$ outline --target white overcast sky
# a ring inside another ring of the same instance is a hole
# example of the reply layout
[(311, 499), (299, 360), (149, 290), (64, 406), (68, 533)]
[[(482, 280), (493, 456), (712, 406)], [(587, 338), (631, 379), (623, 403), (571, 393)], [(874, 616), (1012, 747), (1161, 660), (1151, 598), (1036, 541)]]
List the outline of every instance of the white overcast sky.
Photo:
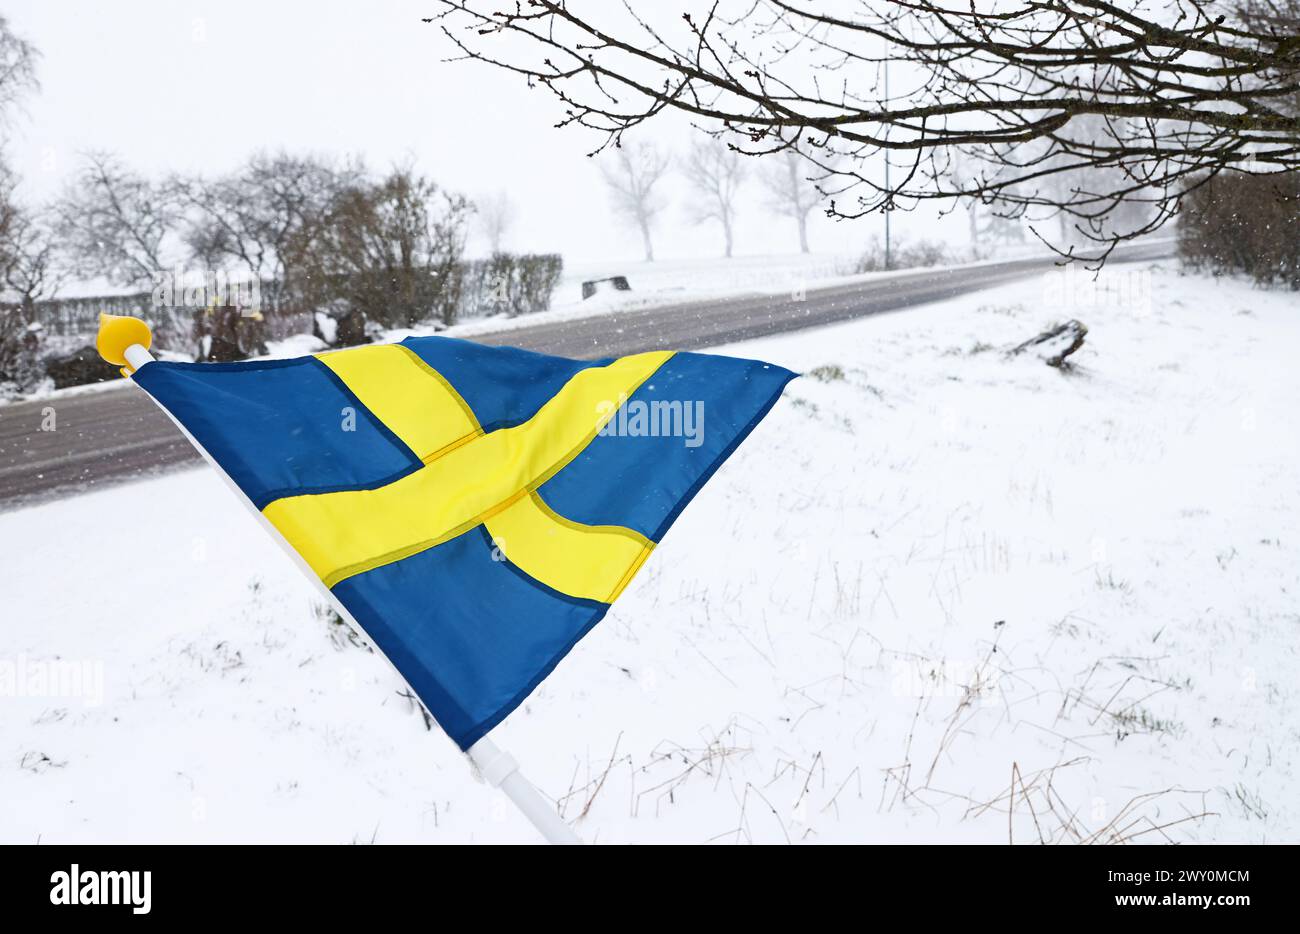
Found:
[[(639, 240), (610, 213), (600, 173), (586, 153), (599, 141), (581, 129), (555, 130), (560, 105), (544, 91), (530, 91), (520, 78), (482, 64), (444, 62), (451, 51), (434, 26), (420, 23), (436, 6), (417, 0), (279, 2), (240, 0), (125, 0), (111, 4), (89, 0), (6, 0), (4, 11), (14, 30), (38, 46), (41, 89), (5, 131), (8, 157), (23, 179), (22, 195), (36, 201), (58, 193), (86, 149), (110, 149), (145, 172), (226, 172), (257, 148), (361, 154), (374, 168), (409, 159), (441, 184), (471, 195), (508, 189), (519, 215), (509, 248), (564, 253), (567, 260), (640, 259)], [(718, 254), (722, 240), (714, 228), (690, 222), (682, 205), (687, 193), (675, 177), (655, 249), (664, 258)], [(757, 184), (751, 184), (739, 215), (738, 254), (791, 252), (797, 247), (793, 225), (765, 211)], [(810, 235), (815, 251), (855, 252), (882, 229), (879, 218), (837, 224), (818, 216)], [(692, 132), (683, 122), (666, 121), (647, 127), (661, 143), (682, 154)], [(932, 234), (932, 212), (895, 221), (903, 230)]]

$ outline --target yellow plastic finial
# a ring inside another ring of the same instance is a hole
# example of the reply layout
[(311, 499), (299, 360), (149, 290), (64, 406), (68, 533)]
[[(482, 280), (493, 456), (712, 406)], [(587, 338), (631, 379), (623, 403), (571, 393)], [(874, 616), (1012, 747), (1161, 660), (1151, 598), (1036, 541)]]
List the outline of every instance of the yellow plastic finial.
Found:
[(125, 358), (125, 352), (130, 346), (138, 344), (146, 349), (150, 349), (152, 337), (150, 327), (142, 320), (135, 317), (101, 313), (99, 327), (96, 340), (96, 349), (105, 361), (116, 366), (124, 368), (124, 376), (130, 372), (130, 368)]

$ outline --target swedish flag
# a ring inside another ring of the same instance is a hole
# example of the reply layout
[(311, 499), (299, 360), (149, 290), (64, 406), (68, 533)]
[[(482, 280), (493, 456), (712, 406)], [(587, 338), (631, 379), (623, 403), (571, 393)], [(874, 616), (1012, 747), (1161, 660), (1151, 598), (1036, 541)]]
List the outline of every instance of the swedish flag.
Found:
[(438, 337), (425, 337), (286, 360), (218, 364), (150, 363), (133, 376), (194, 437), (313, 570), (414, 688), (434, 718), (462, 749), (467, 749), (515, 709), (608, 610), (694, 495), (775, 403), (793, 373), (775, 365), (723, 356), (657, 351), (607, 360), (583, 361)]

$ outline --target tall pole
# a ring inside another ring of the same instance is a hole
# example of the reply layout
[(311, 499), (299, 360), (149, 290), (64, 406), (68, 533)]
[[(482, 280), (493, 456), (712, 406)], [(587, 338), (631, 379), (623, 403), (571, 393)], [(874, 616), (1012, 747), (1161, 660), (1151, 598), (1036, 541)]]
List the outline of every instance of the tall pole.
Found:
[[(550, 844), (581, 844), (581, 839), (523, 775), (513, 757), (502, 751), (485, 736), (470, 747), (465, 753), (475, 770), (493, 787), (502, 790)], [(404, 679), (388, 657), (372, 641), (346, 608), (234, 482), (220, 465), (166, 407), (154, 400), (157, 404), (312, 584), (319, 594), (378, 656), (388, 662), (398, 677)], [(102, 357), (108, 362), (122, 367), (123, 376), (133, 376), (140, 368), (156, 362), (148, 347), (151, 341), (150, 329), (139, 319), (123, 316), (102, 315), (96, 345)]]
[[(887, 146), (884, 150), (885, 166), (885, 184), (887, 195), (887, 200), (884, 213), (885, 239), (885, 270), (892, 269), (891, 240), (891, 212), (890, 208), (892, 201), (890, 162), (890, 153)], [(885, 108), (890, 107), (888, 45), (884, 66), (884, 86)], [(889, 133), (889, 122), (885, 126), (885, 139), (888, 143)]]

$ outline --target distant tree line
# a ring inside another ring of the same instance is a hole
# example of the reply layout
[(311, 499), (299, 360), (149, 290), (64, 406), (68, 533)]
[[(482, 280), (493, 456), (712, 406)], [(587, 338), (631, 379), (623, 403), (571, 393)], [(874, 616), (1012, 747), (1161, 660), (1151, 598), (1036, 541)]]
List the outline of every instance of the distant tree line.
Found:
[[(482, 224), (493, 253), (485, 260), (466, 260), (466, 240), (477, 207), (464, 195), (446, 190), (408, 164), (375, 173), (356, 158), (332, 159), (280, 151), (252, 153), (236, 170), (216, 176), (177, 174), (150, 178), (108, 152), (85, 153), (67, 189), (46, 204), (29, 204), (18, 197), (18, 183), (0, 144), (0, 385), (28, 389), (49, 370), (47, 332), (84, 338), (92, 334), (99, 310), (139, 312), (154, 320), (157, 345), (198, 359), (233, 360), (267, 352), (267, 340), (310, 330), (333, 347), (367, 342), (382, 329), (453, 323), (464, 314), (521, 314), (546, 309), (562, 270), (559, 256), (509, 255), (502, 248), (513, 210), (506, 194), (487, 197)], [(0, 130), (24, 96), (36, 89), (38, 52), (0, 17)], [(95, 298), (71, 298), (65, 292), (74, 280), (81, 288), (100, 281), (120, 294)], [(194, 280), (214, 286), (195, 290)]]
[[(603, 154), (602, 168), (614, 211), (639, 233), (646, 261), (654, 261), (654, 230), (668, 203), (663, 184), (675, 168), (685, 180), (689, 195), (685, 213), (694, 224), (712, 224), (721, 235), (723, 256), (732, 257), (743, 192), (756, 180), (762, 207), (769, 215), (783, 219), (801, 253), (810, 253), (809, 220), (816, 208), (826, 209), (829, 197), (825, 167), (791, 148), (757, 158), (721, 136), (696, 137), (685, 156), (676, 158), (651, 140), (624, 138)], [(1028, 226), (1019, 212), (1008, 212), (991, 203), (969, 198), (963, 205), (967, 216), (971, 255), (983, 259), (1003, 246), (1028, 243)], [(1133, 200), (1110, 208), (1087, 233), (1071, 225), (1069, 212), (1058, 212), (1055, 244), (1067, 246), (1092, 241), (1097, 233), (1144, 223), (1150, 206)], [(898, 251), (887, 264), (878, 243), (861, 258), (861, 272), (931, 264), (941, 247), (935, 242), (918, 242)], [(1088, 167), (1055, 173), (1047, 184), (1055, 187), (1062, 198), (1082, 184), (1121, 183), (1117, 177), (1105, 180), (1106, 169)], [(949, 171), (960, 185), (962, 174), (980, 171), (970, 160), (954, 161)]]
[[(371, 341), (380, 329), (454, 323), (462, 314), (520, 314), (546, 309), (561, 272), (560, 257), (500, 254), (476, 263), (465, 260), (465, 246), (474, 204), (405, 164), (376, 175), (355, 159), (331, 160), (305, 154), (255, 153), (233, 172), (212, 178), (177, 174), (152, 180), (108, 153), (88, 153), (66, 191), (51, 203), (32, 208), (15, 202), (10, 172), (0, 178), (5, 225), (0, 230), (0, 267), (8, 300), (5, 312), (8, 354), (26, 359), (39, 352), (40, 325), (48, 321), (62, 331), (78, 317), (89, 332), (102, 302), (57, 298), (69, 280), (100, 281), (136, 295), (137, 310), (155, 318), (158, 344), (206, 360), (237, 360), (267, 352), (267, 339), (309, 330), (334, 347)], [(194, 298), (189, 286), (194, 278), (231, 285)]]
[[(264, 315), (309, 310), (390, 327), (409, 327), (435, 318), (451, 324), (460, 306), (448, 297), (463, 294), (463, 257), (473, 205), (465, 196), (447, 191), (408, 165), (375, 175), (358, 160), (333, 160), (281, 152), (254, 154), (234, 172), (214, 178), (175, 175), (155, 181), (138, 174), (109, 153), (91, 153), (67, 192), (48, 209), (47, 231), (69, 267), (125, 288), (149, 287), (170, 274), (176, 258), (188, 269), (234, 272), (261, 283), (260, 306)], [(548, 296), (533, 294), (529, 298), (544, 305)]]
[[(661, 185), (677, 162), (690, 191), (688, 215), (694, 223), (716, 223), (723, 237), (723, 256), (732, 257), (741, 190), (749, 180), (751, 165), (741, 152), (721, 138), (709, 137), (695, 140), (684, 160), (676, 160), (656, 144), (643, 140), (621, 140), (602, 167), (614, 211), (635, 228), (640, 236), (646, 261), (654, 261), (653, 233), (657, 220), (667, 206)], [(807, 230), (808, 216), (824, 198), (811, 173), (815, 168), (793, 151), (759, 165), (758, 181), (764, 193), (764, 207), (771, 213), (792, 221), (801, 253), (810, 252)]]
[[(464, 254), (474, 204), (405, 164), (374, 174), (357, 159), (330, 159), (284, 152), (252, 154), (237, 170), (213, 178), (181, 174), (150, 179), (110, 153), (88, 153), (64, 193), (47, 204), (30, 205), (17, 198), (17, 179), (0, 154), (0, 388), (6, 393), (29, 390), (60, 366), (69, 382), (82, 381), (103, 368), (97, 360), (51, 362), (51, 355), (70, 349), (71, 339), (47, 341), (50, 334), (90, 337), (100, 311), (133, 312), (152, 318), (158, 347), (204, 360), (236, 360), (267, 352), (267, 340), (310, 331), (333, 347), (368, 342), (382, 329), (453, 323), (462, 315), (523, 314), (547, 308), (563, 268), (558, 255), (511, 255), (500, 250), (509, 217), (501, 198), (493, 206), (495, 228), (487, 233), (495, 252), (484, 260), (468, 260)], [(34, 50), (16, 38), (0, 18), (0, 118), (22, 89), (34, 87)], [(72, 283), (102, 282), (124, 293), (100, 298), (71, 298), (62, 293)], [(194, 278), (233, 286), (191, 295)]]

